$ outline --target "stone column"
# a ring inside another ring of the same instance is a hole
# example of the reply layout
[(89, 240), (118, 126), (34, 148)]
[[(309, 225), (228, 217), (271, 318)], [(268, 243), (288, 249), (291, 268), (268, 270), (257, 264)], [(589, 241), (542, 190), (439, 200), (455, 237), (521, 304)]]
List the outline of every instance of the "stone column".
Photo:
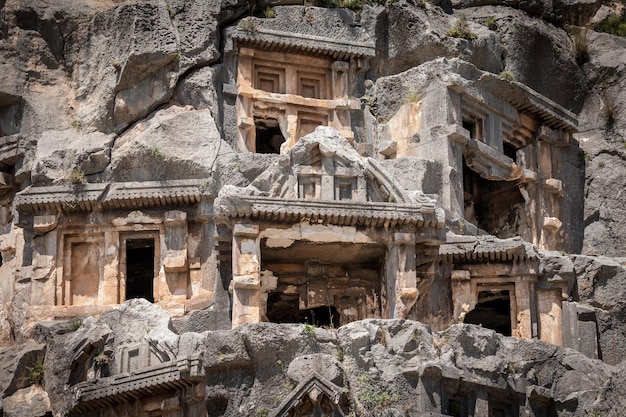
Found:
[(539, 316), (539, 335), (541, 340), (557, 345), (562, 345), (562, 295), (560, 289), (546, 289), (537, 291), (537, 304)]
[(389, 318), (406, 318), (409, 312), (416, 302), (418, 297), (416, 271), (415, 235), (411, 233), (394, 233), (393, 238), (393, 244), (389, 247), (386, 260), (388, 305), (388, 312)]
[(533, 334), (532, 329), (532, 312), (533, 304), (532, 300), (535, 277), (523, 277), (521, 280), (515, 283), (515, 297), (517, 305), (516, 310), (517, 315), (514, 336), (519, 338), (528, 339), (532, 338)]
[(236, 224), (233, 231), (232, 263), (233, 267), (232, 290), (233, 295), (232, 318), (232, 324), (233, 328), (245, 323), (255, 323), (261, 320), (260, 273), (261, 257), (260, 248), (259, 229), (258, 225)]
[(459, 323), (463, 323), (467, 313), (475, 307), (476, 300), (474, 295), (471, 290), (471, 280), (470, 271), (466, 270), (453, 270), (451, 276), (453, 309), (454, 320)]
[(173, 210), (165, 213), (164, 223), (165, 229), (165, 234), (164, 239), (166, 247), (166, 255), (163, 261), (163, 265), (168, 286), (167, 290), (173, 299), (184, 300), (187, 298), (188, 284), (187, 235), (187, 216), (185, 212)]
[(253, 64), (254, 50), (247, 48), (240, 48), (238, 56), (237, 79), (237, 88), (236, 111), (238, 122), (238, 130), (237, 147), (239, 151), (248, 151), (255, 152), (255, 129), (252, 106), (253, 104), (250, 95), (253, 88), (252, 82), (253, 78)]
[(125, 294), (125, 284), (121, 282), (120, 262), (119, 231), (106, 231), (104, 235), (103, 273), (102, 290), (99, 295), (100, 302), (104, 305), (119, 304), (122, 300), (122, 295)]
[(33, 239), (33, 270), (31, 286), (31, 305), (55, 305), (55, 260), (57, 249), (57, 220), (56, 215), (33, 216), (33, 227), (35, 236)]

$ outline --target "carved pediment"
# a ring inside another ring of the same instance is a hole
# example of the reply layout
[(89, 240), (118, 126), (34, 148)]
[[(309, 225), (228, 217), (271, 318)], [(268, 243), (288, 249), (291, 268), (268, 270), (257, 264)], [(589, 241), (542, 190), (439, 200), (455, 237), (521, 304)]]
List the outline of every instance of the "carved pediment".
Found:
[(307, 379), (302, 381), (270, 416), (275, 417), (293, 417), (310, 416), (335, 417), (342, 417), (348, 415), (348, 401), (344, 393), (342, 388), (337, 386), (318, 374), (314, 373)]
[(418, 204), (429, 203), (434, 204), (434, 201), (421, 194), (411, 195), (395, 183), (392, 176), (374, 159), (361, 157), (348, 141), (332, 128), (320, 126), (313, 133), (302, 138), (282, 157), (257, 178), (242, 194), (277, 198), (315, 200), (347, 200), (365, 202)]

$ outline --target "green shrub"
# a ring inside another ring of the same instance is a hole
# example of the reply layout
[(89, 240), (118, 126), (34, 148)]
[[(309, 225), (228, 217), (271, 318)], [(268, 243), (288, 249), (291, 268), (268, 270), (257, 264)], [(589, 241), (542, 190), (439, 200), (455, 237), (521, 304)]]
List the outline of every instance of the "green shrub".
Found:
[(273, 7), (269, 6), (268, 6), (264, 9), (263, 14), (265, 18), (274, 18), (276, 15), (275, 9)]
[(73, 184), (84, 184), (86, 181), (86, 175), (84, 171), (79, 168), (75, 168), (70, 174), (68, 178), (68, 181)]
[(608, 17), (600, 22), (596, 26), (596, 31), (603, 32), (619, 36), (626, 36), (626, 22), (623, 15), (621, 16), (615, 13), (611, 13)]
[(238, 25), (238, 28), (246, 32), (251, 33), (256, 33), (258, 29), (255, 22), (254, 21), (249, 19), (245, 19), (245, 20), (240, 21)]
[(477, 39), (477, 35), (470, 30), (468, 21), (465, 15), (461, 15), (457, 20), (456, 24), (453, 28), (449, 29), (446, 33), (447, 36), (469, 40)]
[(307, 323), (305, 323), (301, 333), (305, 335), (315, 335), (315, 326)]
[(516, 81), (515, 77), (512, 72), (508, 71), (503, 71), (499, 74), (499, 78), (508, 81)]
[(491, 30), (496, 30), (497, 28), (497, 24), (494, 16), (487, 16), (485, 20), (485, 25)]
[(35, 363), (34, 363), (32, 367), (27, 367), (29, 374), (30, 381), (34, 384), (41, 385), (43, 382), (44, 374), (44, 370), (43, 359), (41, 358)]

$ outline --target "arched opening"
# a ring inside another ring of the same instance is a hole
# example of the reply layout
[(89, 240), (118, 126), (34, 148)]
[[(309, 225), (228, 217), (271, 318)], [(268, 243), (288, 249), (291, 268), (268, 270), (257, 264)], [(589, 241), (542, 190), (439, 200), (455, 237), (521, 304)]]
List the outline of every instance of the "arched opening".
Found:
[(510, 294), (508, 290), (500, 291), (483, 291), (478, 294), (478, 301), (474, 309), (465, 315), (464, 323), (480, 325), (483, 327), (491, 329), (506, 336), (512, 336), (511, 319)]

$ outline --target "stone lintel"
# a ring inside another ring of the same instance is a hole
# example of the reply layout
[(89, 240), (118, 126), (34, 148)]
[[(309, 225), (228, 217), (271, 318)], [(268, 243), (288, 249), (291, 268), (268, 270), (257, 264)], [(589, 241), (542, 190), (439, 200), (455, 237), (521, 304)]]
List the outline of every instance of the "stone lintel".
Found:
[(249, 237), (254, 238), (258, 237), (259, 233), (259, 225), (254, 225), (238, 223), (234, 227), (233, 232), (233, 236), (242, 237)]
[(452, 280), (459, 281), (463, 281), (470, 280), (471, 276), (470, 271), (466, 270), (453, 270), (451, 276)]
[(164, 226), (181, 226), (186, 225), (187, 219), (187, 213), (182, 211), (176, 210), (165, 211), (164, 220)]
[(233, 289), (249, 289), (253, 290), (260, 289), (261, 285), (260, 278), (256, 275), (233, 275)]
[(415, 235), (414, 233), (403, 233), (397, 232), (399, 233), (394, 233), (393, 238), (393, 240), (394, 244), (399, 245), (415, 245), (416, 240)]

